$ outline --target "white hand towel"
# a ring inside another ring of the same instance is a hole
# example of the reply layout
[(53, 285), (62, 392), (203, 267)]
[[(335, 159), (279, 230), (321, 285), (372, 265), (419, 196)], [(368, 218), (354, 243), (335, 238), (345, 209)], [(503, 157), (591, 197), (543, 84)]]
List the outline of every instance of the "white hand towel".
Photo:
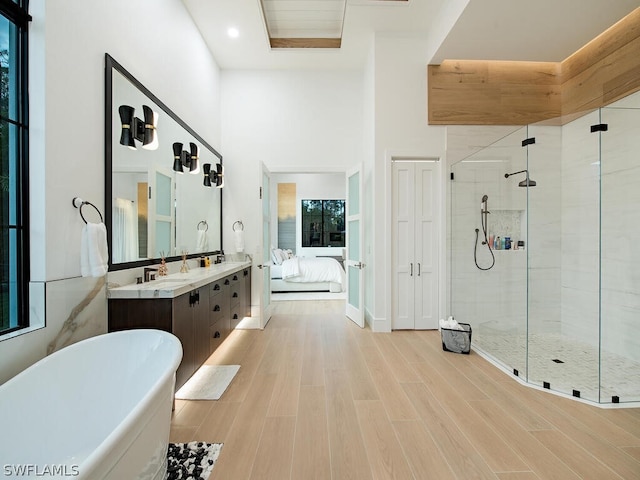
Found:
[(197, 231), (197, 235), (196, 252), (198, 253), (205, 252), (207, 251), (208, 243), (207, 237), (206, 230), (199, 230)]
[(107, 232), (104, 223), (88, 223), (83, 227), (81, 241), (81, 273), (83, 277), (102, 277), (107, 273), (108, 264)]
[(234, 232), (236, 252), (240, 253), (244, 251), (245, 246), (244, 239), (244, 231), (242, 230), (235, 230)]

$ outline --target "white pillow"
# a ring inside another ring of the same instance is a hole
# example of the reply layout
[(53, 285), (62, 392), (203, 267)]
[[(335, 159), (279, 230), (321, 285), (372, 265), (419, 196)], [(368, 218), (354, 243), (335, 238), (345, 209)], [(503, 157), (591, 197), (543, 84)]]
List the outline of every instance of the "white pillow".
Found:
[(272, 260), (274, 264), (280, 264), (279, 259), (279, 258), (276, 254), (276, 249), (272, 248), (271, 251), (271, 260)]
[(287, 254), (281, 249), (276, 249), (275, 252), (276, 256), (278, 259), (278, 265), (282, 264), (283, 261), (287, 260)]

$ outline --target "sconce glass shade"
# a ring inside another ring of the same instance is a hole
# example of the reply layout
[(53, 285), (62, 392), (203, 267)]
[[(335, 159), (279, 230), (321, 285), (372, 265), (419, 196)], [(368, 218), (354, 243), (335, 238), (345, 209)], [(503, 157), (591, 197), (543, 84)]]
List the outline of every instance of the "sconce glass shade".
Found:
[(211, 187), (212, 186), (210, 174), (211, 164), (207, 163), (202, 165), (202, 167), (204, 175), (204, 180), (203, 185), (207, 187)]
[(190, 141), (189, 147), (190, 145), (190, 155), (191, 159), (190, 166), (190, 174), (197, 174), (200, 172), (199, 161), (199, 146), (194, 143)]
[(121, 132), (120, 144), (128, 147), (135, 150), (136, 148), (134, 140), (134, 111), (135, 111), (133, 107), (126, 105), (121, 105), (118, 110), (119, 112), (122, 127)]
[(183, 143), (176, 142), (172, 145), (174, 156), (173, 170), (179, 173), (184, 173), (182, 162), (182, 149)]
[(157, 150), (159, 143), (157, 135), (157, 124), (158, 116), (157, 112), (155, 112), (149, 107), (143, 104), (144, 120), (143, 148), (150, 150)]

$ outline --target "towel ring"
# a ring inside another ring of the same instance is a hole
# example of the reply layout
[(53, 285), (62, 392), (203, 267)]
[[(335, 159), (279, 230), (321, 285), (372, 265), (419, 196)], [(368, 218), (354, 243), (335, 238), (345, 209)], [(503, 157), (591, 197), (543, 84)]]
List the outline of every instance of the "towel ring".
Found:
[(242, 231), (244, 229), (244, 225), (243, 225), (242, 221), (235, 221), (232, 227), (233, 231), (237, 231), (236, 229), (236, 225), (238, 225), (240, 231)]
[[(205, 221), (200, 221), (197, 225), (197, 230), (200, 231), (208, 231), (208, 223)], [(201, 230), (200, 227), (202, 225), (204, 226), (204, 230)]]
[(93, 204), (89, 202), (85, 201), (78, 197), (74, 197), (72, 201), (72, 203), (74, 207), (79, 209), (79, 212), (81, 217), (85, 224), (87, 224), (88, 223), (84, 216), (82, 212), (82, 207), (86, 205), (92, 206), (98, 214), (100, 218), (100, 222), (103, 223), (103, 218), (101, 213), (97, 207)]

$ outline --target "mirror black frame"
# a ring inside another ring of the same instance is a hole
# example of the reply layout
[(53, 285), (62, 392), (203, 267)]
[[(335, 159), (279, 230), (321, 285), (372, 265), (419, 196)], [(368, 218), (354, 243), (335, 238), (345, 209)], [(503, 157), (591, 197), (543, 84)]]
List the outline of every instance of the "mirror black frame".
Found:
[[(152, 93), (109, 54), (105, 52), (105, 213), (105, 223), (108, 234), (108, 271), (114, 271), (146, 266), (157, 263), (160, 258), (155, 258), (112, 264), (112, 243), (111, 239), (112, 227), (112, 180), (113, 131), (112, 124), (112, 118), (113, 100), (112, 96), (113, 78), (112, 72), (115, 70), (122, 75), (158, 106), (162, 111), (173, 119), (199, 142), (205, 148), (209, 150), (219, 159), (219, 164), (223, 164), (223, 156), (218, 152)], [(203, 255), (207, 256), (223, 254), (222, 243), (223, 236), (222, 213), (222, 194), (220, 190), (220, 250), (189, 254), (186, 258), (197, 258)], [(167, 262), (182, 260), (181, 256), (166, 257)]]

